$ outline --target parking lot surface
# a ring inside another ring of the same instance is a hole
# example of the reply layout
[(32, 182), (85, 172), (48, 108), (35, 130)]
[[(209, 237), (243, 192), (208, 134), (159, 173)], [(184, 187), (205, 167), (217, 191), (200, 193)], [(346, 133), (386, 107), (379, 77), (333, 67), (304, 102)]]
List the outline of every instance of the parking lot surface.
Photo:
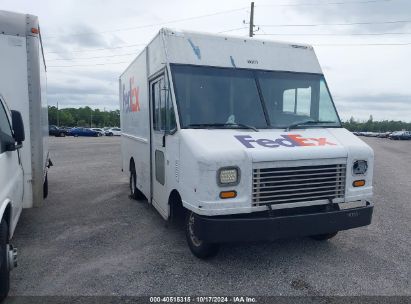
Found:
[(303, 238), (264, 243), (222, 245), (219, 255), (213, 259), (205, 261), (195, 258), (187, 247), (183, 230), (173, 226), (168, 227), (155, 210), (146, 203), (129, 200), (128, 177), (121, 172), (120, 139), (111, 137), (97, 138), (50, 138), (50, 152), (54, 165), (49, 172), (49, 197), (41, 208), (24, 210), (12, 243), (19, 249), (19, 267), (12, 272), (11, 295), (262, 295), (411, 295), (411, 228), (411, 141), (391, 141), (387, 139), (367, 138), (363, 139), (374, 148), (376, 159), (374, 183), (375, 191), (375, 206), (373, 222), (370, 226), (339, 233), (335, 238), (326, 243)]

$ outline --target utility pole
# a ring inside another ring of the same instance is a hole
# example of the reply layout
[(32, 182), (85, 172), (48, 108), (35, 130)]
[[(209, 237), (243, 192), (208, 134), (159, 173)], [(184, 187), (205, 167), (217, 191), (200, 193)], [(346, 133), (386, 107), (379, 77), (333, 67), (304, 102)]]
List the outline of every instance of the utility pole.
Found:
[(57, 100), (57, 127), (59, 127), (59, 105)]
[(251, 2), (250, 20), (249, 25), (249, 37), (253, 37), (254, 33), (254, 28), (253, 30), (254, 26), (254, 2)]

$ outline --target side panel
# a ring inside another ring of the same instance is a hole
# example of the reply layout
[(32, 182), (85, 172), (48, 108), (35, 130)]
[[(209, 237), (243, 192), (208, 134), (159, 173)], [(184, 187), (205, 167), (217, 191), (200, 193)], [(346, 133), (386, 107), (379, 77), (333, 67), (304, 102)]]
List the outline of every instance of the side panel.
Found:
[(32, 178), (33, 206), (41, 206), (43, 199), (43, 184), (45, 177), (46, 170), (47, 146), (43, 147), (45, 131), (46, 127), (44, 123), (48, 123), (44, 105), (48, 104), (45, 98), (44, 84), (45, 77), (43, 69), (42, 58), (39, 37), (27, 36), (27, 67), (28, 81), (29, 105), (31, 148)]
[(150, 187), (150, 133), (149, 110), (149, 92), (147, 77), (147, 52), (145, 49), (121, 76), (119, 86), (120, 92), (120, 114), (122, 133), (122, 138), (121, 142), (122, 150), (122, 168), (127, 175), (129, 171), (130, 160), (133, 159), (135, 164), (137, 176), (137, 186), (144, 194), (147, 198), (151, 198)]
[(27, 70), (27, 61), (26, 38), (7, 35), (0, 35), (0, 48), (1, 52), (0, 61), (0, 68), (2, 72), (0, 75), (0, 93), (7, 102), (10, 109), (20, 111), (23, 118), (26, 134), (26, 139), (21, 150), (21, 155), (24, 172), (24, 192), (23, 207), (31, 207), (33, 203), (32, 190), (32, 184), (31, 143), (31, 130), (29, 110), (28, 81)]
[(43, 181), (47, 172), (47, 168), (49, 156), (49, 129), (48, 112), (47, 89), (47, 81), (46, 66), (44, 61), (41, 46), (39, 43), (39, 53), (38, 59), (40, 66), (40, 88), (41, 118), (42, 139), (43, 145), (43, 161), (42, 166), (44, 174)]

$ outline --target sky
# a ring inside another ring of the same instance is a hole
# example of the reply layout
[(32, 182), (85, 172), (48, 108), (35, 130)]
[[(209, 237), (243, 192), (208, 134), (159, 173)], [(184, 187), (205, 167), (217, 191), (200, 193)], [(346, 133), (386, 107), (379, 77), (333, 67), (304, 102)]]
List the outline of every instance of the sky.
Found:
[[(145, 1), (135, 0), (36, 0), (0, 0), (0, 9), (33, 14), (39, 17), (48, 71), (48, 105), (59, 104), (59, 108), (87, 106), (104, 110), (118, 109), (118, 77), (150, 40), (164, 27), (247, 37), (249, 28), (242, 21), (249, 21), (250, 1), (238, 0), (174, 1), (158, 0)], [(371, 114), (375, 120), (400, 120), (411, 122), (411, 0), (255, 0), (256, 39), (277, 40), (313, 44), (338, 111), (343, 121), (352, 117), (365, 121)]]

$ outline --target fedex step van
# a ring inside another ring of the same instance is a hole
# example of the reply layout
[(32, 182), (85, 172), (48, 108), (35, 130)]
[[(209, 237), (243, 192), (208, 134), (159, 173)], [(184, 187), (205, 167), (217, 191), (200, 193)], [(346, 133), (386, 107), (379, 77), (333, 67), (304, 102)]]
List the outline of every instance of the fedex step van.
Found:
[(370, 224), (373, 210), (372, 196), (373, 150), (342, 126), (317, 58), (311, 46), (162, 29), (159, 33), (137, 57), (120, 77), (119, 85), (122, 135), (122, 170), (129, 173), (131, 196), (137, 199), (145, 197), (166, 220), (184, 215), (187, 241), (193, 254), (202, 259), (217, 254), (218, 245), (225, 242), (267, 240), (290, 237), (309, 236), (321, 240), (329, 239), (341, 231)]
[(22, 209), (41, 205), (43, 198), (47, 196), (48, 188), (47, 169), (51, 165), (48, 152), (48, 112), (46, 96), (46, 69), (39, 29), (38, 18), (34, 16), (3, 11), (0, 11), (0, 140), (0, 300), (7, 296), (9, 288), (9, 271), (16, 266), (16, 251), (10, 243)]

